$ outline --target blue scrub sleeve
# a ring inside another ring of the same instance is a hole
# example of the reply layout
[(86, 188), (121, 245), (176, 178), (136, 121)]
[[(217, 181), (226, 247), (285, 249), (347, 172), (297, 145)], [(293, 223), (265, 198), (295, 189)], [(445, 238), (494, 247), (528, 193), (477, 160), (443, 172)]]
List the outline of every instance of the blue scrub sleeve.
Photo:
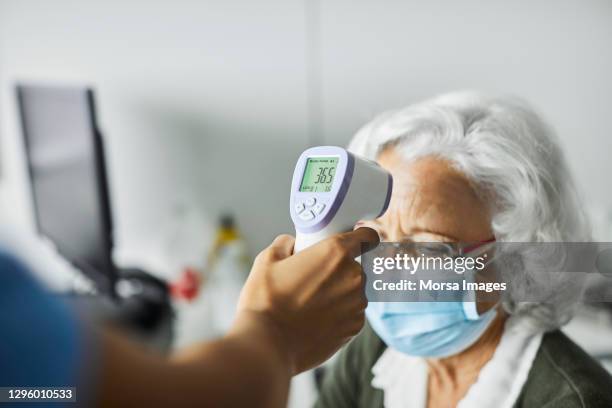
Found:
[[(85, 358), (86, 352), (91, 353), (91, 343), (85, 348), (85, 332), (72, 310), (59, 299), (46, 292), (24, 266), (9, 255), (0, 251), (0, 387), (77, 387), (77, 401), (82, 403), (85, 399), (82, 376), (84, 365), (90, 358)], [(20, 404), (21, 407), (30, 404)]]

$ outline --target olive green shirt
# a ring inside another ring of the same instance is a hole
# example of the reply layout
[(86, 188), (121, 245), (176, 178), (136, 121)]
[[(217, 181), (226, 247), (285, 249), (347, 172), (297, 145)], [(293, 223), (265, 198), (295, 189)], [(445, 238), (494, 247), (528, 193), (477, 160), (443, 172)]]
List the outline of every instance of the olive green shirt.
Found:
[[(536, 408), (612, 407), (612, 378), (605, 369), (584, 351), (558, 330), (544, 335), (525, 384), (514, 406), (518, 408)], [(367, 324), (361, 333), (342, 350), (335, 364), (324, 378), (320, 396), (315, 406), (319, 408), (374, 408), (383, 407), (383, 391), (372, 387), (371, 383), (373, 376), (371, 369), (387, 347)]]

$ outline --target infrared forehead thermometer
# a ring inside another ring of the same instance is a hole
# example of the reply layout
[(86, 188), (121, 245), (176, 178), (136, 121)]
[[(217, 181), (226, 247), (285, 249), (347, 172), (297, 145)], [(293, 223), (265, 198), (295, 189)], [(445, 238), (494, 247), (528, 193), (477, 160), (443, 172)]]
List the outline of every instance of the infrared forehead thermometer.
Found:
[(332, 235), (352, 229), (357, 221), (377, 218), (386, 211), (391, 197), (392, 187), (392, 176), (376, 163), (356, 156), (341, 147), (329, 146), (320, 146), (306, 149), (298, 159), (293, 175), (290, 202), (290, 213), (296, 229), (296, 240), (294, 249), (296, 253)]

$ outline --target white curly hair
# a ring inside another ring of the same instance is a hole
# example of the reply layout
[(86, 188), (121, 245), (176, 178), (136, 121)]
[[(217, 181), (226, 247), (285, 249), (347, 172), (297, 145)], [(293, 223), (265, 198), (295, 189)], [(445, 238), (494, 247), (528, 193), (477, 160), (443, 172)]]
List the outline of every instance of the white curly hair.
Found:
[[(356, 154), (375, 160), (382, 151), (393, 147), (408, 161), (427, 156), (436, 156), (447, 160), (472, 181), (484, 201), (490, 206), (493, 232), (498, 242), (584, 242), (590, 240), (590, 229), (555, 133), (527, 103), (515, 97), (490, 95), (470, 91), (445, 94), (404, 108), (383, 113), (360, 129), (350, 143), (348, 149)], [(534, 257), (524, 254), (505, 264), (502, 271), (509, 286), (502, 299), (502, 305), (509, 314), (527, 316), (535, 326), (545, 330), (552, 330), (570, 321), (583, 288), (577, 274), (558, 273), (553, 276), (533, 273), (528, 271), (541, 269), (542, 264), (550, 265), (560, 261), (557, 254), (551, 252), (549, 257), (539, 254)], [(531, 291), (538, 291), (538, 302), (524, 302)]]

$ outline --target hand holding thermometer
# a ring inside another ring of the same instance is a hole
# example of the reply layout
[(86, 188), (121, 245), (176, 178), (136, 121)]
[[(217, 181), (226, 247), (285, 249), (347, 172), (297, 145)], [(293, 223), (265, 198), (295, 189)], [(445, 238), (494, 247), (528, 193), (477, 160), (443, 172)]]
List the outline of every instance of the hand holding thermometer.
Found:
[(342, 148), (333, 146), (320, 146), (306, 149), (298, 159), (293, 176), (290, 201), (290, 213), (296, 229), (295, 253), (332, 235), (352, 229), (357, 221), (377, 218), (385, 212), (390, 200), (392, 189), (392, 176), (374, 162), (360, 158)]

